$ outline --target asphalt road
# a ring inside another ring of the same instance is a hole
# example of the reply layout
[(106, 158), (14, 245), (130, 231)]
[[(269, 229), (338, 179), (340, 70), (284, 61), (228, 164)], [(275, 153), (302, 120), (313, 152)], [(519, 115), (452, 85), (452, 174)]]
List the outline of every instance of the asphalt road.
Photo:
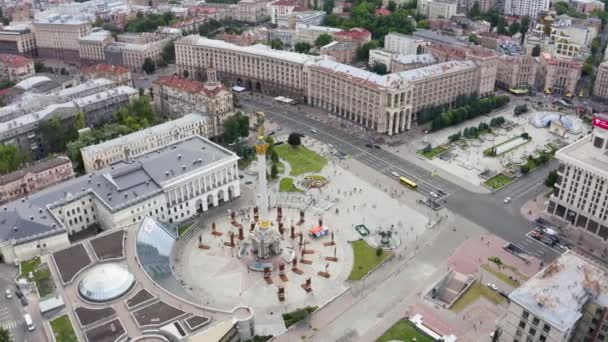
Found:
[[(391, 172), (396, 172), (413, 180), (418, 183), (418, 192), (428, 197), (430, 192), (436, 192), (440, 189), (449, 194), (443, 205), (450, 210), (485, 228), (492, 233), (523, 248), (528, 252), (546, 261), (552, 260), (558, 256), (558, 252), (541, 244), (529, 245), (530, 239), (525, 234), (535, 227), (522, 216), (519, 211), (522, 205), (541, 191), (547, 190), (542, 184), (547, 170), (556, 166), (550, 163), (495, 194), (488, 195), (471, 192), (447, 180), (433, 175), (428, 171), (390, 152), (380, 149), (371, 149), (367, 147), (368, 141), (330, 126), (299, 113), (296, 107), (282, 106), (278, 107), (255, 100), (240, 97), (239, 101), (243, 108), (252, 111), (264, 111), (268, 118), (278, 123), (284, 128), (311, 136), (358, 160), (379, 172), (390, 176)], [(505, 205), (504, 200), (511, 187), (523, 188), (519, 197), (515, 197), (511, 203)], [(523, 247), (524, 245), (533, 246), (533, 249)]]

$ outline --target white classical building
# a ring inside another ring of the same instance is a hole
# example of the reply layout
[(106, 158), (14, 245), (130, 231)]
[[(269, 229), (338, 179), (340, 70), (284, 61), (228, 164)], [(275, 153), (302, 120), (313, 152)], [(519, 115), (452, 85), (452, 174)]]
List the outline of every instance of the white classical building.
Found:
[(195, 135), (199, 135), (203, 137), (208, 137), (210, 120), (207, 116), (197, 113), (190, 113), (178, 119), (170, 121), (111, 140), (82, 148), (81, 153), (86, 172), (93, 172), (96, 170), (107, 167), (115, 163), (132, 159), (191, 137)]
[(178, 223), (210, 208), (231, 200), (240, 195), (239, 179), (237, 162), (239, 158), (234, 153), (200, 136), (196, 135), (161, 149), (89, 174), (58, 184), (19, 200), (1, 206), (2, 219), (0, 223), (0, 252), (5, 262), (14, 262), (63, 248), (69, 244), (68, 236), (95, 224), (106, 230), (130, 226), (140, 222), (147, 215), (161, 222)]

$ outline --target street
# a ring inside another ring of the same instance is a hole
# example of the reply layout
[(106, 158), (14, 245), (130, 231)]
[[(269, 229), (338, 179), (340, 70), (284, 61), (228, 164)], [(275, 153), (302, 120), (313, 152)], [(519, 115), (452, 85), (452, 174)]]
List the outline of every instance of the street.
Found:
[[(327, 144), (376, 170), (393, 178), (390, 172), (396, 172), (411, 179), (418, 184), (418, 192), (429, 198), (429, 192), (435, 192), (439, 189), (449, 194), (442, 204), (450, 210), (485, 228), (490, 232), (525, 249), (529, 253), (550, 262), (560, 254), (542, 245), (533, 245), (535, 250), (529, 250), (522, 245), (529, 245), (529, 239), (526, 235), (534, 226), (520, 215), (519, 209), (523, 204), (541, 191), (545, 191), (543, 183), (546, 171), (555, 166), (555, 162), (543, 166), (521, 180), (496, 193), (488, 194), (475, 193), (461, 187), (448, 180), (433, 175), (428, 171), (383, 149), (369, 149), (366, 145), (369, 141), (350, 134), (308, 117), (297, 111), (296, 107), (283, 107), (277, 108), (271, 103), (258, 101), (250, 98), (240, 97), (240, 102), (244, 109), (251, 111), (264, 111), (269, 119), (273, 120), (288, 130), (302, 133), (315, 138)], [(512, 203), (504, 204), (504, 198), (512, 191)], [(509, 190), (512, 186), (515, 189), (526, 189), (519, 192)]]

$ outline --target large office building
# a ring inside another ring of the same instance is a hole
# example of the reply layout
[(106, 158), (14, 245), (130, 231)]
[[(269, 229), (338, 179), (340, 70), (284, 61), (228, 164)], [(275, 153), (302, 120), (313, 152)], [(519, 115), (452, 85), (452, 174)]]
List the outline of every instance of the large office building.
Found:
[(452, 61), (382, 76), (350, 66), (330, 61), (320, 61), (309, 66), (308, 85), (308, 103), (344, 117), (379, 133), (396, 134), (410, 129), (415, 118), (415, 114), (427, 106), (453, 103), (459, 95), (479, 94), (479, 67), (474, 61)]
[(605, 286), (608, 282), (608, 271), (604, 266), (599, 264), (573, 252), (566, 252), (518, 288), (509, 294), (509, 303), (507, 315), (499, 322), (498, 336), (497, 340), (501, 342), (527, 341), (552, 342), (588, 342), (605, 341), (608, 337), (608, 290)]
[(53, 157), (33, 163), (13, 172), (0, 176), (0, 203), (5, 203), (29, 195), (47, 187), (72, 178), (74, 175), (71, 162), (69, 158), (62, 156)]
[(114, 39), (112, 35), (109, 31), (101, 30), (95, 30), (79, 39), (79, 56), (82, 62), (86, 64), (89, 63), (96, 63), (103, 62), (105, 59), (104, 49), (110, 44), (114, 42)]
[(161, 222), (176, 223), (189, 219), (195, 215), (240, 196), (238, 168), (238, 156), (218, 145), (199, 136), (194, 136), (166, 147), (130, 160), (117, 163), (107, 168), (66, 181), (33, 194), (25, 198), (5, 204), (0, 208), (3, 218), (0, 222), (0, 252), (4, 261), (9, 263), (19, 260), (25, 260), (37, 255), (63, 248), (69, 244), (68, 236), (94, 225), (106, 230), (126, 227), (140, 223), (147, 215)]
[(543, 52), (538, 58), (539, 62), (537, 70), (537, 88), (538, 88), (549, 94), (567, 95), (571, 95), (575, 94), (576, 86), (581, 74), (582, 68), (582, 64), (580, 60), (571, 58), (559, 57)]
[(0, 31), (0, 50), (2, 53), (19, 54), (32, 57), (36, 55), (36, 46), (34, 34), (29, 27), (23, 26), (4, 26)]
[(207, 116), (199, 114), (187, 114), (182, 117), (175, 120), (170, 121), (114, 139), (98, 144), (85, 147), (81, 149), (81, 154), (84, 166), (86, 172), (91, 173), (99, 169), (105, 168), (113, 164), (121, 162), (126, 162), (132, 159), (176, 143), (177, 142), (191, 137), (197, 135), (207, 138), (210, 132), (210, 120)]
[(554, 186), (554, 191), (549, 200), (548, 213), (567, 222), (573, 227), (577, 228), (581, 231), (605, 242), (608, 240), (608, 157), (606, 153), (608, 149), (608, 115), (598, 114), (593, 119), (593, 133), (557, 151), (556, 158), (560, 163), (558, 171), (558, 180)]
[(608, 99), (608, 61), (603, 61), (596, 70), (596, 77), (593, 89), (593, 95), (601, 98)]
[(32, 26), (39, 56), (44, 58), (59, 59), (68, 62), (79, 62), (79, 40), (88, 35), (91, 31), (91, 23), (86, 19), (69, 16), (63, 16), (57, 15), (41, 19), (37, 19), (33, 21)]
[(550, 7), (550, 0), (504, 0), (504, 15), (528, 16), (534, 18), (542, 11), (548, 11)]
[(498, 58), (497, 64), (496, 85), (499, 87), (506, 89), (529, 89), (534, 87), (536, 83), (537, 67), (538, 63), (535, 57), (527, 55), (517, 55), (515, 56), (503, 55)]
[(385, 36), (384, 45), (384, 49), (397, 54), (406, 55), (422, 54), (427, 53), (431, 43), (423, 39), (417, 38), (413, 36), (394, 32), (391, 32)]
[(321, 57), (291, 52), (274, 50), (265, 45), (258, 45), (243, 47), (217, 40), (209, 39), (195, 35), (191, 35), (175, 41), (176, 57), (176, 64), (180, 75), (187, 69), (190, 78), (197, 80), (203, 80), (207, 67), (212, 65), (217, 71), (219, 79), (230, 81), (241, 86), (268, 94), (277, 94), (304, 100), (307, 83), (307, 76), (305, 72), (305, 65), (321, 59)]

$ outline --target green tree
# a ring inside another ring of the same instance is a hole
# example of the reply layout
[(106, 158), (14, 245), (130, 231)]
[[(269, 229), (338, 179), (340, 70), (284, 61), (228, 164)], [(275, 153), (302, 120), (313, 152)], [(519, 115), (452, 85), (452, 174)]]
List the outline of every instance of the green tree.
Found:
[(248, 136), (249, 132), (249, 117), (239, 112), (225, 120), (223, 124), (224, 130), (223, 136), (225, 141), (229, 144), (235, 142), (238, 138), (242, 137), (244, 138)]
[(277, 179), (278, 175), (278, 168), (276, 164), (274, 162), (271, 167), (271, 169), (270, 178), (274, 180), (275, 179)]
[(393, 0), (389, 0), (387, 7), (388, 10), (392, 12), (395, 12), (397, 9), (397, 5), (395, 1)]
[(430, 29), (430, 24), (428, 20), (418, 20), (417, 22), (417, 26), (415, 26), (419, 29)]
[(47, 66), (43, 63), (39, 61), (35, 61), (34, 63), (34, 67), (35, 73), (43, 73), (48, 71), (48, 70)]
[(332, 14), (333, 10), (333, 9), (335, 6), (335, 1), (333, 0), (325, 0), (323, 4), (323, 9), (326, 13), (328, 15)]
[(592, 74), (593, 70), (593, 66), (591, 63), (585, 62), (584, 62), (582, 66), (582, 75), (585, 76), (589, 76)]
[(29, 156), (15, 146), (13, 145), (0, 144), (0, 174), (2, 174), (14, 171), (20, 168), (25, 163), (29, 161)]
[(44, 139), (47, 151), (51, 153), (56, 153), (65, 151), (68, 142), (77, 139), (78, 134), (75, 128), (71, 125), (67, 126), (57, 118), (50, 118), (52, 119), (41, 121), (39, 124), (39, 130)]
[(530, 17), (528, 16), (524, 16), (521, 18), (520, 29), (520, 33), (524, 36), (527, 32), (529, 28), (530, 22)]
[(293, 132), (295, 133), (290, 133), (288, 137), (288, 144), (292, 146), (292, 147), (296, 147), (301, 145), (301, 138), (300, 134)]
[(554, 170), (549, 172), (546, 179), (544, 183), (546, 187), (554, 187), (558, 180), (558, 175), (557, 170)]
[(529, 140), (531, 139), (528, 133), (526, 132), (522, 132), (524, 133), (521, 133), (520, 137), (524, 139)]
[(467, 14), (467, 18), (468, 17), (472, 19), (476, 19), (480, 18), (482, 14), (479, 2), (476, 1)]
[(368, 60), (369, 56), (369, 52), (371, 49), (375, 49), (379, 47), (379, 42), (375, 40), (372, 40), (364, 44), (359, 48), (357, 50), (357, 57), (360, 61), (364, 61)]
[(377, 62), (372, 65), (371, 64), (370, 70), (375, 73), (381, 75), (386, 75), (387, 73), (387, 67), (386, 65), (382, 63)]
[(515, 21), (509, 26), (509, 33), (511, 36), (517, 34), (515, 33), (519, 33), (521, 29), (521, 26), (519, 22)]
[(187, 78), (189, 77), (189, 73), (188, 70), (184, 70), (182, 73), (183, 78)]
[(311, 51), (309, 50), (313, 47), (308, 43), (306, 42), (296, 42), (294, 46), (294, 50), (299, 53), (305, 53), (307, 54)]
[(531, 56), (536, 57), (540, 56), (541, 50), (541, 46), (539, 45), (535, 45), (532, 50), (531, 52)]
[(527, 163), (523, 165), (521, 165), (520, 169), (523, 174), (526, 174), (530, 172), (530, 167)]
[(497, 28), (496, 32), (500, 35), (508, 35), (509, 33), (509, 32), (506, 28), (506, 23), (504, 18), (502, 17), (500, 17), (498, 21)]
[(173, 41), (170, 41), (169, 43), (164, 46), (161, 52), (161, 58), (168, 64), (170, 64), (175, 62), (175, 45)]
[(149, 58), (145, 58), (144, 62), (142, 66), (142, 70), (148, 74), (152, 74), (156, 69), (156, 66), (154, 62), (151, 58), (147, 57)]
[(283, 48), (283, 43), (279, 38), (275, 38), (270, 41), (270, 47), (273, 49), (278, 50), (282, 50)]
[(328, 44), (333, 40), (332, 36), (326, 33), (322, 33), (322, 34), (318, 36), (314, 43), (316, 47), (318, 47), (319, 48)]
[(0, 342), (12, 342), (12, 339), (9, 332), (6, 328), (2, 327), (0, 327)]
[(468, 38), (469, 42), (470, 42), (475, 45), (480, 45), (480, 40), (478, 36), (476, 34), (472, 33), (471, 33)]
[(84, 113), (81, 111), (80, 111), (76, 113), (74, 124), (75, 129), (79, 130), (85, 128), (86, 126), (86, 121)]

